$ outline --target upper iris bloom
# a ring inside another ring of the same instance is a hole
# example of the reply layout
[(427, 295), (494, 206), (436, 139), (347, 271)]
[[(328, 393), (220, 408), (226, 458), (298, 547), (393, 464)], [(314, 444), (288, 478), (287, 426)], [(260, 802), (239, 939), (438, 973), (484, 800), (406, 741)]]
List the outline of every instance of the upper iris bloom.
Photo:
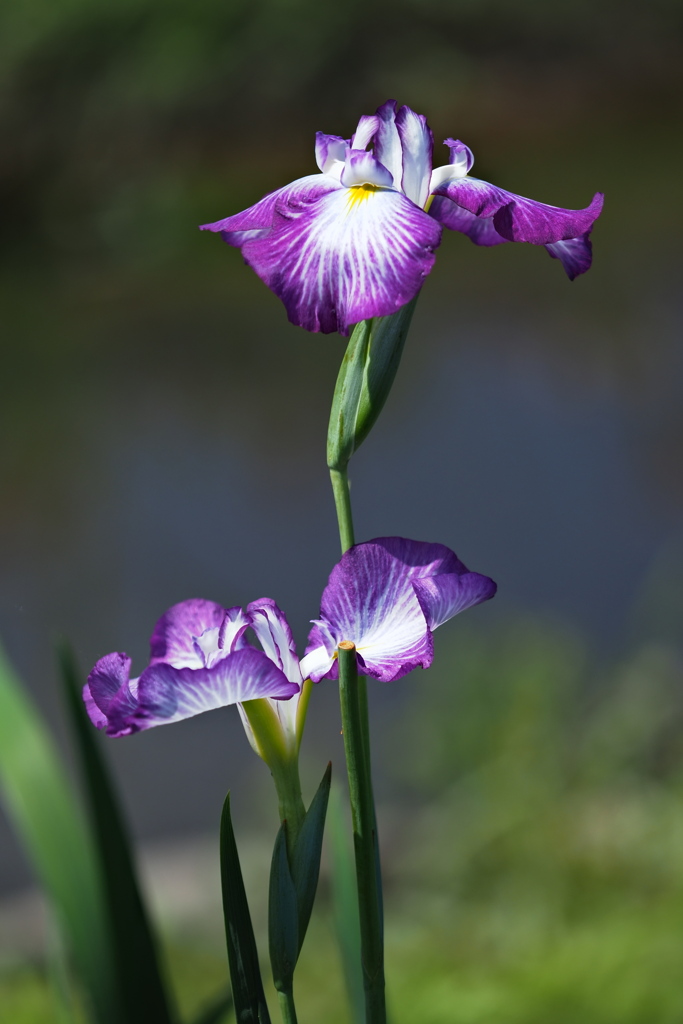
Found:
[[(252, 602), (245, 611), (239, 607), (226, 609), (212, 601), (193, 599), (174, 605), (157, 622), (150, 643), (150, 663), (139, 678), (130, 679), (131, 660), (125, 653), (112, 653), (100, 659), (90, 674), (83, 694), (92, 723), (112, 736), (122, 736), (158, 725), (175, 722), (218, 707), (266, 697), (276, 707), (300, 692), (302, 680), (289, 627), (277, 605), (268, 598)], [(294, 736), (297, 700), (291, 709), (278, 715), (285, 735)], [(253, 629), (264, 650), (257, 650), (243, 635), (249, 626)]]
[(488, 577), (469, 571), (452, 550), (443, 545), (413, 541), (398, 537), (387, 537), (356, 545), (344, 554), (332, 571), (321, 600), (321, 619), (314, 622), (305, 656), (301, 663), (302, 675), (316, 682), (323, 678), (336, 678), (338, 674), (337, 647), (343, 641), (353, 641), (357, 650), (359, 671), (383, 681), (395, 681), (416, 667), (429, 668), (433, 658), (433, 630), (460, 612), (493, 597), (497, 585)]
[(603, 196), (598, 192), (585, 210), (576, 211), (545, 205), (473, 178), (469, 174), (474, 160), (471, 150), (459, 140), (446, 139), (450, 157), (448, 164), (432, 169), (433, 135), (424, 117), (390, 99), (374, 115), (362, 117), (351, 140), (318, 132), (316, 136), (316, 159), (321, 173), (304, 177), (268, 195), (250, 209), (202, 227), (220, 233), (228, 244), (241, 248), (245, 260), (284, 303), (291, 322), (312, 331), (348, 333), (349, 326), (372, 317), (389, 315), (414, 298), (432, 267), (443, 226), (465, 233), (476, 244), (490, 246), (512, 241), (544, 245), (551, 256), (560, 260), (571, 280), (591, 267), (590, 231), (602, 208)]

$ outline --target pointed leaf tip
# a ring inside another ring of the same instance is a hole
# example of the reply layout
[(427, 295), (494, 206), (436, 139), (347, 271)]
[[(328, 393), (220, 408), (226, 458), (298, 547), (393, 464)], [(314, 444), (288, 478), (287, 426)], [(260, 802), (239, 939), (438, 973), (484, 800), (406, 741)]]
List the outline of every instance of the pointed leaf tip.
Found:
[(225, 800), (221, 817), (220, 834), (220, 851), (223, 904), (227, 945), (235, 1015), (240, 1024), (271, 1024), (261, 977), (257, 951), (232, 823), (230, 807), (230, 792)]

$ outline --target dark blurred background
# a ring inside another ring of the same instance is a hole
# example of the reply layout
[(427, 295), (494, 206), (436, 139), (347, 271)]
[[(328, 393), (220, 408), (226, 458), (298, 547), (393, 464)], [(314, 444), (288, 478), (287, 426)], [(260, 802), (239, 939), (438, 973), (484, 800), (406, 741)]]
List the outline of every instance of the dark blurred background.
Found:
[[(444, 627), (437, 639), (437, 668), (372, 691), (379, 795), (385, 808), (389, 886), (416, 885), (415, 905), (394, 904), (403, 948), (427, 949), (436, 932), (455, 960), (424, 954), (433, 1010), (419, 1009), (420, 1023), (456, 1020), (443, 979), (467, 962), (457, 930), (489, 914), (494, 923), (481, 939), (482, 962), (500, 957), (510, 982), (500, 1016), (489, 990), (474, 996), (462, 1022), (537, 1021), (525, 1000), (535, 959), (557, 939), (558, 962), (576, 962), (562, 982), (537, 984), (539, 1021), (681, 1021), (683, 992), (664, 1005), (658, 970), (673, 957), (683, 923), (681, 689), (683, 382), (681, 279), (683, 8), (677, 1), (438, 0), (321, 4), (306, 0), (126, 0), (53, 4), (27, 0), (0, 9), (0, 262), (3, 332), (0, 389), (0, 637), (28, 686), (63, 738), (53, 654), (54, 634), (69, 635), (85, 670), (108, 650), (127, 650), (142, 667), (153, 622), (173, 602), (197, 595), (236, 605), (269, 594), (286, 610), (301, 646), (339, 546), (324, 459), (325, 422), (345, 340), (294, 329), (281, 306), (232, 250), (196, 226), (238, 211), (274, 188), (314, 170), (314, 131), (350, 135), (358, 118), (391, 96), (428, 115), (437, 146), (451, 134), (473, 147), (478, 177), (565, 208), (586, 206), (597, 189), (606, 192), (605, 210), (594, 231), (594, 268), (572, 284), (542, 249), (518, 244), (487, 250), (447, 233), (421, 298), (397, 383), (377, 429), (352, 464), (358, 537), (395, 533), (449, 544), (473, 568), (499, 581), (497, 600)], [(224, 792), (232, 787), (243, 826), (270, 828), (273, 807), (267, 777), (231, 709), (108, 745), (137, 838), (171, 840), (214, 830)], [(312, 786), (331, 750), (342, 773), (334, 686), (326, 683), (315, 692), (305, 744), (305, 775)], [(614, 943), (600, 936), (595, 900), (603, 907), (648, 907), (662, 927), (655, 968), (613, 915)], [(31, 877), (5, 822), (0, 825), (0, 890), (11, 892)], [(414, 909), (432, 906), (419, 878), (456, 900), (445, 922)], [(429, 831), (442, 836), (449, 874), (420, 864)], [(537, 952), (512, 969), (500, 934), (518, 952), (532, 932)], [(415, 851), (392, 823), (410, 810), (416, 814)], [(608, 976), (622, 1000), (589, 1003)], [(606, 947), (611, 958), (597, 982), (589, 967)], [(471, 781), (490, 780), (475, 815)], [(635, 962), (642, 965), (638, 992), (624, 996)]]

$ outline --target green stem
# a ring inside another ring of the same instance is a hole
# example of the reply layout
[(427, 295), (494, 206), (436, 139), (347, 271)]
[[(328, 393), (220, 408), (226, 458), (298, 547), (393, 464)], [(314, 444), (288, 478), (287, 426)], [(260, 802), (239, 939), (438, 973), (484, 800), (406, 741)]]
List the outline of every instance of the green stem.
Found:
[(342, 469), (330, 469), (330, 474), (338, 522), (342, 554), (355, 544), (348, 476), (346, 468)]
[(270, 769), (274, 780), (278, 797), (280, 820), (287, 821), (287, 849), (291, 854), (305, 817), (305, 808), (302, 797), (298, 765), (298, 750), (292, 750), (286, 745), (276, 713), (266, 699), (262, 698), (242, 702), (242, 707), (248, 719), (259, 753)]
[(278, 996), (281, 1013), (284, 1024), (297, 1024), (297, 1019), (292, 989), (285, 992), (279, 990)]
[(361, 955), (367, 1024), (386, 1024), (381, 879), (378, 867), (377, 838), (368, 744), (367, 702), (365, 695), (365, 679), (358, 677), (356, 647), (351, 641), (342, 641), (338, 647), (339, 681), (342, 724), (351, 803), (361, 935)]

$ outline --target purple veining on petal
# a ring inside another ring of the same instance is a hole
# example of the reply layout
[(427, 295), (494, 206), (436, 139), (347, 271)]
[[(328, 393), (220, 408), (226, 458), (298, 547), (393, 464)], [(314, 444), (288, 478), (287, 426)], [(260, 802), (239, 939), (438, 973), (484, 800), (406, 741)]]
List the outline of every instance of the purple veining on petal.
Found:
[(272, 599), (263, 598), (252, 602), (246, 608), (253, 629), (263, 649), (268, 656), (284, 673), (289, 680), (298, 684), (302, 681), (294, 638), (285, 615)]
[(221, 628), (225, 615), (225, 609), (217, 603), (201, 599), (191, 599), (172, 606), (156, 623), (150, 642), (151, 663), (158, 661), (168, 662), (178, 668), (184, 667), (197, 668), (202, 667), (205, 663), (201, 653), (197, 651), (195, 640), (207, 630)]
[(209, 224), (202, 225), (200, 229), (220, 233), (225, 243), (241, 248), (249, 240), (266, 236), (271, 229), (278, 209), (286, 212), (289, 202), (298, 203), (313, 200), (342, 187), (337, 179), (326, 174), (315, 174), (306, 176), (270, 193), (253, 206), (239, 213)]
[(547, 205), (517, 195), (475, 178), (467, 177), (445, 182), (436, 188), (435, 194), (446, 196), (462, 207), (479, 217), (492, 217), (495, 230), (510, 241), (527, 242), (534, 244), (547, 244), (578, 236), (589, 230), (601, 212), (604, 196), (597, 192), (590, 205), (582, 210), (570, 210)]
[(388, 100), (376, 110), (379, 122), (375, 136), (373, 150), (376, 157), (389, 171), (392, 176), (395, 188), (400, 188), (403, 174), (403, 165), (401, 141), (396, 124), (396, 111), (397, 105), (395, 100)]
[(376, 115), (363, 115), (360, 119), (356, 131), (351, 140), (351, 148), (359, 150), (365, 150), (372, 140), (379, 126), (379, 117)]
[(441, 228), (437, 223), (398, 192), (366, 186), (353, 189), (338, 188), (312, 200), (306, 190), (297, 200), (291, 194), (285, 207), (278, 204), (271, 232), (243, 244), (243, 256), (265, 283), (284, 302), (290, 321), (312, 331), (348, 333), (349, 326), (369, 317), (389, 315), (412, 299), (420, 289), (435, 260), (434, 251), (440, 242)]
[(317, 165), (322, 173), (328, 173), (330, 168), (338, 161), (344, 161), (347, 147), (347, 141), (338, 136), (316, 132), (315, 152)]
[(460, 207), (444, 196), (435, 195), (428, 209), (428, 213), (447, 228), (460, 232), (468, 236), (474, 244), (485, 246), (492, 246), (507, 243), (508, 239), (499, 234), (494, 227), (492, 217), (479, 217)]
[(126, 653), (115, 652), (100, 658), (89, 675), (83, 690), (83, 696), (89, 716), (94, 725), (99, 729), (106, 729), (108, 734), (112, 736), (128, 735), (132, 730), (127, 723), (127, 719), (137, 706), (137, 691), (138, 679), (130, 680), (130, 670), (132, 661)]
[(370, 184), (386, 188), (391, 188), (393, 184), (392, 176), (386, 168), (372, 153), (361, 150), (348, 149), (340, 179), (343, 186), (349, 188), (365, 184)]
[(434, 630), (457, 614), (493, 597), (498, 588), (492, 579), (477, 573), (463, 572), (461, 573), (443, 573), (413, 580), (413, 587), (430, 629)]
[(592, 245), (589, 230), (579, 237), (565, 240), (556, 243), (546, 244), (545, 247), (550, 256), (560, 260), (565, 271), (570, 280), (574, 280), (578, 276), (590, 269), (592, 262)]
[(396, 126), (402, 146), (402, 168), (401, 187), (406, 196), (422, 209), (427, 200), (432, 169), (433, 136), (424, 115), (419, 115), (406, 106), (402, 106), (396, 117)]
[(416, 667), (429, 667), (433, 656), (432, 630), (459, 612), (493, 596), (497, 586), (489, 578), (469, 571), (453, 552), (443, 545), (420, 542), (390, 536), (357, 545), (346, 552), (331, 574), (321, 602), (321, 619), (314, 621), (301, 671), (312, 679), (337, 678), (337, 663), (331, 661), (337, 646), (342, 640), (353, 640), (358, 650), (360, 671), (384, 681), (394, 681)]
[[(90, 674), (84, 693), (87, 707), (95, 726), (106, 729), (109, 736), (122, 736), (158, 725), (179, 721), (203, 712), (247, 700), (265, 697), (287, 699), (299, 692), (299, 685), (288, 680), (282, 671), (262, 652), (248, 645), (219, 661), (211, 668), (176, 668), (160, 661), (150, 665), (137, 680), (129, 680), (130, 659), (120, 654), (111, 654), (100, 660)], [(99, 714), (91, 713), (91, 701), (97, 707)]]

